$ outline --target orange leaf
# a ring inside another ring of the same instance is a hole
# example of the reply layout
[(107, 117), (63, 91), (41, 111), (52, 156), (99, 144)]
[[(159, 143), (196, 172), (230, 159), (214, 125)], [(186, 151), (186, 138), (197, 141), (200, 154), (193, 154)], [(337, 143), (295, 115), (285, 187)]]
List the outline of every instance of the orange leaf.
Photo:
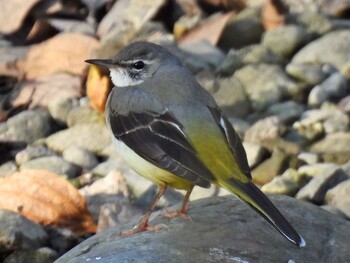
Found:
[(78, 233), (92, 233), (96, 232), (96, 225), (87, 209), (85, 199), (80, 195), (79, 191), (75, 188), (67, 181), (61, 177), (53, 173), (42, 170), (25, 170), (2, 178), (0, 178), (0, 209), (5, 209), (20, 213), (31, 220), (44, 225), (53, 225), (63, 227), (67, 227)]
[(106, 101), (111, 88), (109, 77), (102, 74), (100, 70), (97, 66), (93, 65), (91, 65), (89, 71), (86, 85), (87, 95), (89, 97), (90, 101), (90, 106), (94, 109), (100, 112), (104, 112), (105, 108)]
[(228, 13), (224, 14), (218, 14), (210, 18), (199, 25), (199, 26), (192, 29), (183, 37), (179, 40), (180, 45), (181, 44), (186, 44), (198, 41), (204, 39), (205, 39), (210, 43), (215, 46), (219, 40), (223, 30), (229, 20), (235, 13), (234, 11)]
[(26, 59), (17, 62), (17, 67), (24, 73), (26, 78), (31, 80), (57, 72), (64, 72), (75, 75), (83, 76), (88, 66), (84, 61), (90, 55), (91, 51), (98, 47), (98, 41), (92, 37), (78, 33), (62, 33), (39, 44), (32, 45), (29, 50)]
[(283, 1), (277, 0), (270, 0), (264, 4), (262, 11), (262, 22), (265, 29), (266, 30), (271, 30), (282, 26), (285, 25), (285, 15), (288, 11), (288, 7), (284, 5)]

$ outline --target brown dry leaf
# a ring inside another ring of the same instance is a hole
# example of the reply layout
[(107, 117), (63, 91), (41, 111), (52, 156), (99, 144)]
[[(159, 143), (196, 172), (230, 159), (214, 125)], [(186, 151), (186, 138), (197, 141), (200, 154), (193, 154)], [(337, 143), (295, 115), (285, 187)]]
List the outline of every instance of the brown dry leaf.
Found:
[(102, 74), (101, 73), (100, 69), (96, 66), (95, 65), (91, 65), (89, 71), (87, 80), (86, 85), (86, 91), (90, 101), (90, 106), (94, 109), (100, 112), (104, 112), (107, 99), (109, 93), (111, 88), (109, 77)]
[(271, 0), (267, 2), (263, 5), (262, 12), (262, 22), (265, 29), (266, 30), (271, 30), (282, 26), (285, 25), (285, 14), (288, 12), (288, 8), (279, 0)]
[(57, 99), (61, 99), (76, 98), (81, 97), (82, 93), (81, 88), (82, 82), (80, 77), (64, 73), (58, 73), (46, 76), (33, 80), (29, 81), (25, 81), (21, 83), (19, 89), (12, 92), (11, 97), (11, 103), (14, 108), (20, 105), (27, 105), (31, 108), (38, 106), (42, 106), (46, 107), (51, 102)]
[(87, 64), (83, 61), (89, 57), (90, 53), (99, 46), (99, 42), (95, 38), (85, 35), (77, 33), (61, 33), (50, 39), (39, 44), (31, 46), (26, 59), (17, 62), (17, 66), (25, 75), (27, 79), (33, 79), (51, 74), (57, 72), (66, 72), (75, 75), (82, 76), (87, 68)]
[(42, 0), (25, 0), (27, 1), (19, 0), (0, 0), (0, 32), (4, 34), (9, 34), (13, 33), (18, 30), (21, 26), (25, 18), (28, 14), (32, 7), (36, 4)]
[(210, 18), (202, 23), (198, 26), (191, 30), (183, 37), (179, 41), (180, 44), (186, 44), (198, 41), (204, 39), (210, 43), (215, 46), (219, 40), (222, 33), (226, 25), (229, 20), (235, 13), (234, 11), (223, 14), (218, 14)]
[(61, 177), (53, 173), (42, 170), (24, 170), (26, 171), (17, 172), (9, 176), (0, 178), (0, 209), (6, 209), (20, 213), (31, 220), (44, 225), (52, 225), (69, 228), (78, 233), (82, 234), (87, 232), (92, 233), (96, 232), (96, 225), (87, 209), (85, 199), (80, 195), (79, 191), (75, 188), (67, 181)]

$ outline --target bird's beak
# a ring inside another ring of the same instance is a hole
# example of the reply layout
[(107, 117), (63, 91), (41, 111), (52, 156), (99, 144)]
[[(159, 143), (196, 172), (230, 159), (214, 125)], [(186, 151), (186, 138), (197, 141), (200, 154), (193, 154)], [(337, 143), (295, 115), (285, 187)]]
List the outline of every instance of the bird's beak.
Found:
[(92, 64), (100, 66), (103, 66), (109, 68), (116, 64), (112, 61), (114, 60), (108, 59), (88, 59), (90, 60), (85, 60), (86, 63)]

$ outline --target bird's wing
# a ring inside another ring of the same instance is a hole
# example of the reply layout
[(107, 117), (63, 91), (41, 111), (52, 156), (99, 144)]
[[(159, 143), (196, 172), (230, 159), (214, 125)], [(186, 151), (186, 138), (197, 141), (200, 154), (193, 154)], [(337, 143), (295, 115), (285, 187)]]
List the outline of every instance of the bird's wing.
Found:
[[(168, 109), (160, 104), (157, 100), (141, 90), (135, 91), (118, 88), (114, 95), (120, 99), (125, 99), (128, 103), (117, 104), (112, 95), (108, 103), (111, 110), (107, 111), (107, 118), (114, 136), (119, 140), (123, 142), (137, 154), (156, 166), (172, 173), (199, 186), (205, 187), (209, 187), (214, 178), (212, 174), (198, 158), (194, 149), (191, 145), (183, 131), (181, 123), (174, 117)], [(142, 103), (139, 102), (142, 98)]]
[(228, 143), (236, 161), (241, 171), (250, 179), (252, 179), (249, 165), (247, 159), (246, 153), (242, 144), (241, 140), (239, 136), (225, 116), (223, 114), (219, 108), (215, 107), (210, 107), (209, 105), (209, 109), (215, 121), (220, 128)]

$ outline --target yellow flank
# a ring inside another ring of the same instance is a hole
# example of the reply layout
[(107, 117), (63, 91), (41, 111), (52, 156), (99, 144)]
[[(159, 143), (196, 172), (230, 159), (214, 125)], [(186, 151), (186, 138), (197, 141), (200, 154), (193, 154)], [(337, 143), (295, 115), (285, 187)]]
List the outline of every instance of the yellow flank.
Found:
[(196, 150), (201, 161), (206, 165), (216, 178), (216, 185), (223, 186), (226, 188), (222, 183), (228, 179), (234, 178), (245, 184), (249, 179), (241, 171), (231, 150), (226, 139), (215, 123), (211, 125), (204, 125), (200, 123), (189, 124), (185, 132), (192, 145)]

